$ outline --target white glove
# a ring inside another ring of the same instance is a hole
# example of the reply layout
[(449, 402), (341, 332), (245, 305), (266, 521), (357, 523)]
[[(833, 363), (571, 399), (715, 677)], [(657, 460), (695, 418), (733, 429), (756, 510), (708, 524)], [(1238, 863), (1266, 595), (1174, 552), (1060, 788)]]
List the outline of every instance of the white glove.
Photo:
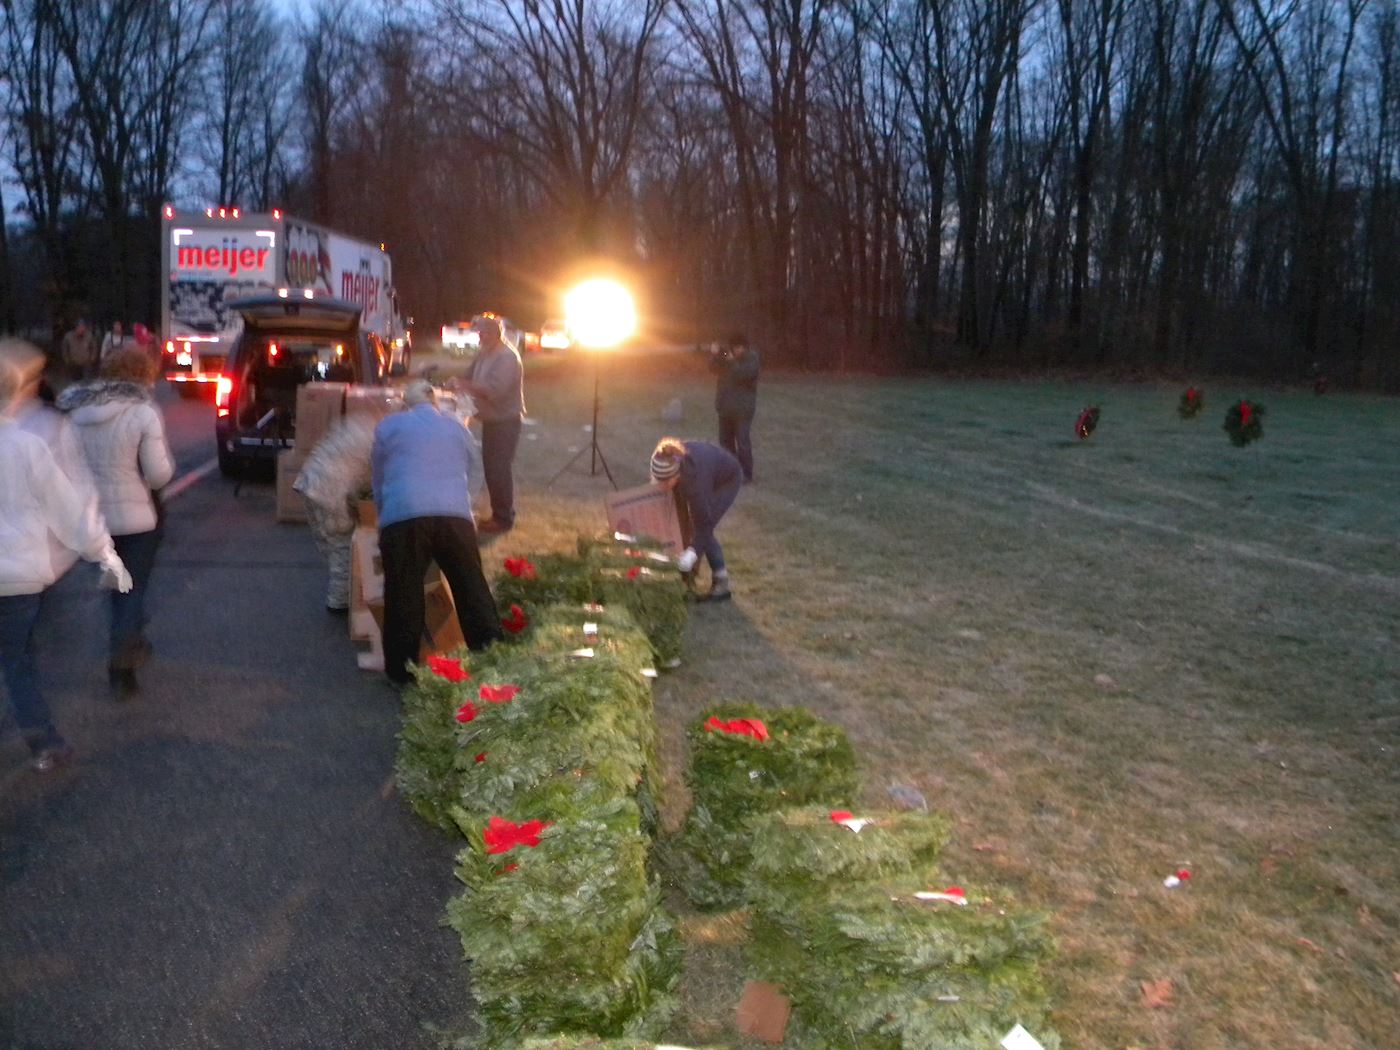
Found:
[(677, 559), (677, 563), (678, 567), (682, 573), (688, 573), (693, 571), (698, 561), (698, 553), (692, 548), (686, 548)]
[(98, 563), (102, 569), (101, 586), (108, 589), (114, 589), (121, 593), (129, 593), (133, 586), (133, 579), (120, 558), (113, 549), (109, 549), (101, 558)]

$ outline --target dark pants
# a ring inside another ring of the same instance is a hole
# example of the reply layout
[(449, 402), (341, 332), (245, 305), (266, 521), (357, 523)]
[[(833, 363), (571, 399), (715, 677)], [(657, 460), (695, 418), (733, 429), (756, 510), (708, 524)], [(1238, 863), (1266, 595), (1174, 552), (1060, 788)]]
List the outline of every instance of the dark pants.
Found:
[(0, 666), (18, 725), (31, 750), (36, 753), (42, 749), (62, 745), (62, 739), (53, 724), (49, 707), (40, 689), (33, 638), (42, 602), (42, 594), (0, 596)]
[(482, 456), (485, 481), (489, 496), (493, 520), (506, 525), (513, 525), (515, 517), (513, 482), (513, 462), (517, 449), (522, 428), (521, 418), (499, 421), (482, 421)]
[(430, 560), (437, 563), (450, 586), (463, 636), (471, 650), (480, 650), (504, 637), (495, 603), (483, 572), (474, 524), (468, 518), (429, 516), (393, 523), (380, 529), (380, 550), (384, 572), (385, 611), (382, 631), (386, 676), (398, 684), (409, 680), (408, 661), (417, 661), (425, 627), (424, 577)]
[(736, 456), (740, 463), (745, 481), (752, 481), (754, 473), (751, 439), (752, 414), (737, 414), (720, 412), (719, 417), (719, 444)]
[(132, 589), (124, 594), (114, 590), (111, 595), (111, 609), (109, 667), (113, 669), (134, 669), (144, 662), (146, 654), (144, 632), (148, 619), (145, 607), (146, 596), (162, 532), (159, 527), (150, 531), (113, 537), (114, 548), (133, 579)]
[(725, 562), (722, 548), (713, 530), (736, 499), (741, 487), (739, 475), (733, 475), (716, 488), (712, 493), (710, 499), (710, 508), (715, 515), (713, 526), (706, 537), (692, 536), (690, 541), (697, 553), (704, 556), (710, 567), (712, 574), (725, 571)]

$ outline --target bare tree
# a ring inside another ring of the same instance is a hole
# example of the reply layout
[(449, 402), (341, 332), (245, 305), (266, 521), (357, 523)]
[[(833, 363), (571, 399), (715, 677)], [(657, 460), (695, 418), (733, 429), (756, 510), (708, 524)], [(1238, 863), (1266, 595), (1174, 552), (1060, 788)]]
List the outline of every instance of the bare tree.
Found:
[[(0, 46), (14, 58), (4, 85), (8, 152), (23, 193), (23, 207), (42, 246), (50, 287), (51, 324), (56, 328), (72, 291), (63, 249), (64, 212), (82, 204), (75, 191), (82, 160), (81, 130), (69, 71), (59, 50), (53, 7), (44, 0), (7, 4), (0, 12)], [(13, 302), (7, 302), (7, 312), (13, 313)]]
[(665, 0), (552, 0), (491, 0), (485, 3), (439, 0), (434, 5), (457, 35), (471, 92), (460, 97), (489, 141), (537, 179), (554, 201), (573, 217), (576, 244), (586, 252), (603, 248), (604, 215), (609, 201), (625, 181), (651, 75), (652, 46)]

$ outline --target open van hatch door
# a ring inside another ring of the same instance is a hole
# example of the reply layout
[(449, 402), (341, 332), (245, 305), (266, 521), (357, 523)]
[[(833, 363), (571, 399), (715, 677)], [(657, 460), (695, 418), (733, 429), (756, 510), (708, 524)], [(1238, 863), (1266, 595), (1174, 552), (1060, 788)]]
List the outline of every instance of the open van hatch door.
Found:
[(324, 334), (340, 333), (348, 338), (358, 330), (361, 311), (361, 305), (343, 300), (327, 298), (307, 299), (294, 295), (285, 298), (278, 296), (261, 296), (239, 300), (229, 304), (243, 319), (246, 330), (292, 334), (300, 332)]

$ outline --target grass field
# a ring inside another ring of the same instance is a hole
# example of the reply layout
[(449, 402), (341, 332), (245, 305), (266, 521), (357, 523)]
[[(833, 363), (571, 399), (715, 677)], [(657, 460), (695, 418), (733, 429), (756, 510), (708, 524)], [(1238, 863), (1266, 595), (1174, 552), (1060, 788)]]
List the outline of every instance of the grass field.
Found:
[[(950, 881), (1002, 884), (1057, 916), (1056, 1025), (1070, 1048), (1400, 1047), (1400, 477), (1400, 403), (1380, 398), (1206, 386), (1207, 410), (1193, 423), (1176, 418), (1176, 387), (766, 376), (755, 430), (758, 484), (746, 489), (721, 530), (737, 600), (693, 614), (686, 666), (657, 685), (674, 825), (684, 812), (682, 726), (714, 698), (803, 705), (846, 726), (862, 759), (866, 804), (883, 807), (890, 784), (911, 784), (956, 821), (947, 866)], [(593, 373), (584, 359), (532, 373), (526, 395), (534, 420), (519, 457), (521, 525), (490, 549), (490, 559), (571, 543), (576, 533), (601, 527), (604, 478), (588, 476), (588, 457), (547, 485), (587, 436)], [(641, 484), (650, 447), (664, 431), (713, 438), (712, 387), (699, 358), (681, 353), (613, 356), (603, 362), (601, 445), (621, 485)], [(741, 980), (738, 923), (691, 918), (695, 954), (677, 1039), (739, 1046), (728, 1029)], [(1220, 429), (1227, 403), (1243, 392), (1267, 404), (1264, 440), (1236, 450)], [(1091, 401), (1104, 407), (1099, 430), (1085, 443), (1071, 435), (1076, 412)], [(674, 395), (685, 403), (685, 423), (663, 428), (658, 411)], [(1142, 983), (1164, 981), (1170, 1001), (1154, 1008), (1144, 1002)], [(1186, 865), (1195, 877), (1173, 892), (1161, 880)]]

